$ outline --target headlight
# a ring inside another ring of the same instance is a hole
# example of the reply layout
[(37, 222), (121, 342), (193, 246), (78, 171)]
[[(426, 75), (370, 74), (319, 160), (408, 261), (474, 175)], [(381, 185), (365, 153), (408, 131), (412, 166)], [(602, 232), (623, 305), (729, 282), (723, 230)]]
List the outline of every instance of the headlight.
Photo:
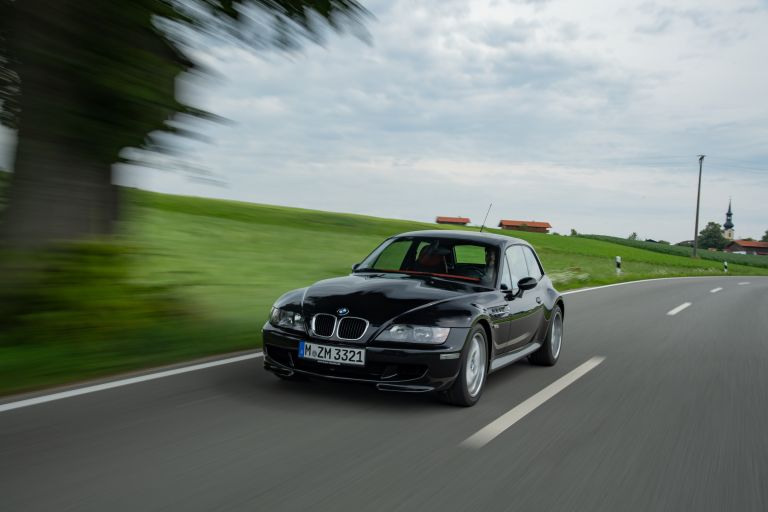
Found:
[(381, 333), (376, 339), (382, 341), (404, 342), (430, 344), (441, 344), (445, 342), (450, 332), (450, 328), (431, 327), (406, 325), (394, 325)]
[(306, 331), (306, 329), (303, 317), (300, 313), (273, 307), (270, 314), (270, 323), (276, 326), (295, 330)]

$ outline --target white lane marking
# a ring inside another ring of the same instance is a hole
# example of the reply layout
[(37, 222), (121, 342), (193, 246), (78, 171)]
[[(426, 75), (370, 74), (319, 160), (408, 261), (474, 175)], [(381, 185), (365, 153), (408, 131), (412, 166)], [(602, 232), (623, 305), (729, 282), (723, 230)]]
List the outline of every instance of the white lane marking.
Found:
[(243, 361), (264, 356), (262, 352), (258, 352), (189, 366), (109, 382), (36, 397), (18, 401), (0, 404), (0, 412), (12, 410), (53, 401), (82, 395), (147, 381), (153, 380), (214, 367)]
[(597, 366), (603, 362), (606, 358), (597, 356), (592, 358), (513, 408), (462, 442), (461, 446), (474, 449), (478, 449), (484, 446), (543, 404)]
[(668, 316), (673, 316), (678, 314), (679, 313), (692, 305), (693, 304), (689, 302), (685, 302), (669, 311), (667, 313)]
[(685, 277), (676, 277), (658, 278), (629, 281), (598, 286), (572, 290), (562, 292), (561, 295), (573, 294), (613, 287), (643, 283), (655, 282), (671, 280), (694, 279), (719, 279), (724, 277), (722, 276), (687, 276)]
[(710, 293), (716, 293), (724, 289), (722, 287), (718, 287), (711, 290), (710, 289)]
[(739, 282), (738, 285), (748, 285), (751, 283), (749, 282)]

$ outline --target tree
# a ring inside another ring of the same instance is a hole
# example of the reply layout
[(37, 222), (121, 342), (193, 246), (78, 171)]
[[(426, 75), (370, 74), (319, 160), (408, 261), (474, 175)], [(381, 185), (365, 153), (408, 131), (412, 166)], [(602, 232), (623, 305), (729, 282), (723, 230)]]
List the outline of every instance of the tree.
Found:
[(570, 236), (578, 236), (578, 232), (575, 229), (571, 228), (570, 232)]
[(628, 237), (627, 239), (630, 240), (634, 241), (638, 239), (638, 236), (636, 232), (632, 232)]
[(40, 247), (57, 240), (111, 233), (119, 212), (119, 193), (112, 181), (112, 167), (126, 147), (149, 151), (172, 151), (168, 134), (195, 136), (191, 121), (215, 117), (186, 105), (176, 95), (176, 80), (184, 71), (205, 72), (190, 56), (195, 48), (217, 40), (254, 47), (275, 46), (292, 49), (303, 37), (321, 43), (321, 29), (325, 24), (337, 30), (350, 26), (359, 26), (368, 12), (355, 0), (112, 0), (104, 3), (87, 0), (0, 0), (0, 123), (17, 130), (17, 145), (7, 204), (0, 227), (0, 241), (15, 247)]
[(699, 248), (709, 249), (714, 248), (721, 251), (729, 241), (723, 236), (721, 225), (715, 222), (709, 222), (706, 226), (700, 233), (698, 238)]
[(768, 231), (767, 229), (761, 240), (763, 242), (768, 242)]

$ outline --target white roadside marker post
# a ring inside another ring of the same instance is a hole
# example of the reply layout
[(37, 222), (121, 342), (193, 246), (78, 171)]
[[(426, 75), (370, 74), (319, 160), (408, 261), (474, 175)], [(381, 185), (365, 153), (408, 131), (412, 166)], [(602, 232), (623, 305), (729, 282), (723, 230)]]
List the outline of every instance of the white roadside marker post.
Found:
[(725, 261), (723, 263), (723, 269), (724, 273), (728, 273), (728, 263), (729, 262)]
[(621, 261), (621, 256), (616, 256), (615, 260), (616, 264), (616, 273), (617, 275), (621, 275), (622, 270), (621, 269), (622, 259)]

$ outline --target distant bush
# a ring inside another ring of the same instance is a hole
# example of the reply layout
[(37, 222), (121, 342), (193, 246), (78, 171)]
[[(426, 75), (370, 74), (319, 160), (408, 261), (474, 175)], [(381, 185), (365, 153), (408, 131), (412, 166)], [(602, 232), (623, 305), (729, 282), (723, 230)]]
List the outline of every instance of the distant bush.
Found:
[(105, 343), (115, 334), (147, 328), (168, 319), (186, 315), (182, 302), (177, 299), (169, 286), (158, 286), (133, 282), (130, 275), (131, 258), (135, 248), (115, 243), (95, 242), (84, 242), (62, 246), (54, 250), (32, 254), (0, 253), (0, 280), (3, 284), (0, 294), (0, 345), (8, 345), (52, 342), (56, 343), (98, 341)]
[[(603, 235), (598, 235), (578, 234), (579, 237), (603, 241), (656, 252), (666, 254), (691, 257), (692, 252), (692, 248), (688, 247), (658, 243), (648, 242), (637, 240), (630, 240), (618, 237)], [(760, 256), (744, 255), (722, 252), (699, 251), (698, 254), (701, 259), (721, 262), (726, 261), (730, 263), (738, 264), (755, 267), (768, 268), (768, 257)]]

